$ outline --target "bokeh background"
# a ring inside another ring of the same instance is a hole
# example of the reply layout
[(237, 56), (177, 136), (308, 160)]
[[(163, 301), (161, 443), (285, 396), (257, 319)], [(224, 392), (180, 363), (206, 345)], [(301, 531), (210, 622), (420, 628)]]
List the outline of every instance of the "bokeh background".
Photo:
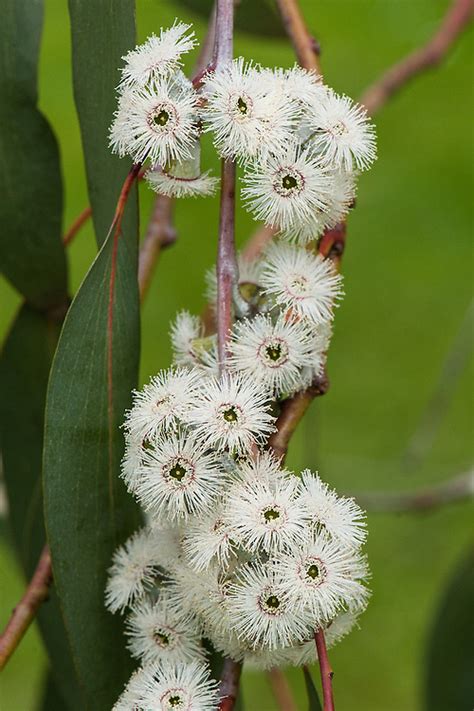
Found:
[[(346, 297), (336, 316), (335, 334), (329, 360), (330, 392), (314, 404), (291, 444), (289, 465), (316, 469), (341, 492), (410, 490), (436, 483), (469, 469), (472, 459), (472, 322), (468, 317), (472, 296), (473, 181), (472, 177), (473, 31), (470, 27), (441, 66), (413, 81), (376, 116), (380, 159), (373, 169), (361, 177), (357, 206), (350, 218), (348, 244), (343, 264)], [(434, 619), (452, 575), (472, 544), (472, 505), (464, 503), (423, 514), (369, 514), (369, 555), (372, 572), (373, 598), (359, 628), (331, 652), (337, 708), (353, 711), (417, 711), (428, 708), (425, 695), (427, 661)], [(447, 0), (300, 0), (310, 28), (322, 44), (322, 61), (327, 83), (355, 98), (385, 68), (430, 37), (447, 7)], [(176, 207), (177, 244), (163, 254), (143, 310), (141, 380), (170, 363), (168, 325), (178, 308), (199, 313), (203, 306), (204, 271), (213, 263), (216, 244), (217, 200), (183, 201)], [(65, 197), (65, 229), (88, 202), (78, 123), (73, 100), (67, 3), (63, 0), (47, 0), (40, 68), (40, 105), (52, 125), (61, 146)], [(47, 662), (37, 630), (32, 627), (1, 678), (1, 711), (34, 711), (40, 702)], [(272, 32), (278, 28), (268, 2), (243, 0), (259, 16), (254, 25), (265, 34), (237, 33), (235, 52), (267, 65), (291, 66), (295, 60), (289, 42)], [(199, 10), (209, 4), (202, 0), (136, 0), (139, 41), (177, 17), (194, 22), (198, 36), (204, 38), (205, 22)], [(406, 456), (410, 442), (439, 383), (446, 358), (453, 350), (458, 356), (443, 398), (431, 411), (440, 421), (432, 442), (415, 457)], [(10, 544), (7, 525), (1, 520), (0, 565), (2, 572), (1, 626), (25, 586)], [(71, 289), (75, 292), (97, 250), (90, 225), (79, 234), (70, 248)], [(244, 698), (248, 711), (276, 710), (265, 676), (248, 671), (244, 674)], [(0, 334), (5, 334), (21, 299), (4, 280), (0, 280)], [(242, 244), (255, 228), (249, 216), (239, 207), (237, 222), (238, 243)], [(301, 710), (307, 707), (300, 670), (287, 673)], [(141, 186), (142, 226), (146, 221), (154, 196)], [(218, 169), (218, 160), (209, 146), (204, 153), (205, 166)]]

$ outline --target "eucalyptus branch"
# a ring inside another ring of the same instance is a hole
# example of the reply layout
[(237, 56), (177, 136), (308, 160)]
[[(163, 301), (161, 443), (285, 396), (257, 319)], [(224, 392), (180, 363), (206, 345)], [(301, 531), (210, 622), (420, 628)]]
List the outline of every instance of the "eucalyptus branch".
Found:
[(319, 51), (319, 46), (308, 30), (299, 6), (297, 0), (276, 0), (285, 29), (293, 45), (298, 62), (304, 67), (309, 70), (314, 70), (320, 74)]
[[(217, 332), (218, 354), (221, 369), (225, 367), (225, 363), (227, 356), (227, 343), (232, 323), (232, 305), (234, 288), (237, 278), (237, 270), (234, 235), (235, 227), (235, 182), (236, 176), (235, 163), (224, 159), (222, 163), (220, 213), (217, 262)], [(234, 6), (233, 0), (217, 0), (216, 11), (214, 62), (216, 67), (232, 61), (233, 47), (233, 28)]]
[(171, 198), (163, 195), (158, 195), (155, 200), (145, 236), (142, 243), (139, 254), (138, 275), (138, 279), (140, 295), (140, 300), (143, 302), (150, 284), (156, 262), (160, 254), (162, 249), (173, 244), (176, 240), (176, 232), (173, 226), (172, 221), (173, 203)]
[(286, 677), (282, 671), (278, 668), (273, 668), (266, 673), (275, 699), (281, 711), (297, 711), (297, 707), (292, 695), (292, 693)]
[(48, 599), (52, 577), (51, 558), (47, 544), (43, 550), (35, 571), (23, 596), (14, 609), (6, 628), (0, 637), (0, 670), (2, 670), (15, 650), (34, 619), (41, 604)]
[(315, 641), (318, 657), (323, 693), (323, 707), (324, 711), (334, 711), (334, 705), (332, 685), (333, 672), (329, 662), (323, 629), (320, 629), (315, 632)]
[(355, 494), (356, 501), (367, 510), (377, 512), (406, 512), (417, 513), (433, 510), (451, 504), (474, 498), (474, 469), (436, 485), (411, 492), (396, 493), (382, 492), (368, 492)]
[(232, 711), (238, 695), (240, 679), (242, 668), (242, 664), (229, 658), (225, 658), (223, 668), (221, 675), (220, 688), (220, 698), (219, 711)]
[(84, 209), (74, 221), (63, 237), (63, 242), (64, 246), (68, 246), (82, 227), (92, 215), (92, 210), (90, 206), (89, 206)]
[(433, 37), (424, 45), (386, 71), (382, 76), (366, 89), (359, 102), (364, 105), (371, 116), (378, 110), (396, 93), (413, 78), (424, 71), (439, 64), (451, 48), (461, 33), (468, 25), (474, 12), (474, 0), (454, 0)]

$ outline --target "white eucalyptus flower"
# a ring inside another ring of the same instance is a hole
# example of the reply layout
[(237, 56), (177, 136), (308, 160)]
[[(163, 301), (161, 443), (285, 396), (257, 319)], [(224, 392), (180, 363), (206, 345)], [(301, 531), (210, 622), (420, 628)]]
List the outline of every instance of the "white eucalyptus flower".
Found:
[(170, 197), (180, 198), (193, 197), (203, 197), (213, 195), (219, 182), (219, 179), (210, 175), (208, 171), (191, 178), (177, 176), (168, 172), (159, 170), (149, 171), (145, 176), (148, 184), (156, 193)]
[(263, 450), (254, 455), (239, 459), (236, 464), (235, 471), (235, 476), (238, 481), (251, 487), (255, 483), (260, 482), (271, 487), (276, 486), (285, 481), (293, 476), (287, 469), (282, 468), (280, 463), (270, 450)]
[(262, 264), (260, 280), (265, 294), (272, 298), (277, 305), (290, 309), (291, 312), (316, 324), (332, 320), (335, 302), (343, 295), (342, 286), (343, 279), (336, 271), (331, 261), (315, 255), (304, 249), (279, 242), (271, 245), (267, 250)]
[(351, 548), (357, 548), (365, 542), (367, 535), (365, 513), (352, 498), (341, 497), (319, 478), (319, 474), (314, 474), (307, 468), (302, 473), (301, 477), (302, 485), (300, 497), (318, 531), (323, 530), (332, 538)]
[(282, 314), (275, 322), (270, 316), (258, 315), (253, 319), (239, 322), (235, 325), (229, 347), (231, 355), (229, 362), (232, 369), (246, 373), (256, 381), (263, 384), (279, 396), (292, 393), (309, 385), (303, 381), (302, 367), (314, 367), (316, 362), (322, 360), (316, 349), (316, 342), (312, 332), (305, 323), (287, 319)]
[(326, 162), (334, 167), (350, 171), (354, 168), (361, 170), (367, 169), (376, 158), (376, 145), (375, 130), (367, 115), (366, 111), (362, 106), (355, 104), (348, 96), (339, 96), (332, 89), (328, 89), (313, 105), (309, 122), (312, 133), (311, 143), (318, 151)]
[(206, 570), (215, 561), (221, 569), (226, 569), (232, 554), (232, 542), (229, 534), (229, 530), (223, 519), (223, 506), (219, 505), (213, 512), (206, 516), (195, 517), (187, 526), (182, 544), (184, 556), (190, 567), (198, 572)]
[(121, 611), (143, 596), (153, 585), (159, 576), (162, 560), (156, 539), (148, 529), (142, 529), (131, 536), (125, 543), (114, 552), (112, 565), (108, 572), (108, 580), (106, 590), (106, 607), (113, 613)]
[(197, 111), (198, 95), (185, 77), (180, 75), (167, 79), (161, 78), (150, 83), (142, 89), (127, 93), (126, 105), (122, 106), (121, 100), (110, 130), (110, 147), (121, 156), (128, 154), (137, 163), (149, 159), (152, 165), (164, 166), (173, 161), (180, 161), (191, 157), (191, 151), (198, 133), (197, 122)]
[(159, 522), (167, 519), (171, 521), (186, 521), (191, 514), (208, 512), (219, 495), (224, 484), (224, 477), (219, 467), (214, 453), (210, 452), (207, 443), (196, 441), (192, 435), (186, 432), (182, 432), (173, 436), (157, 438), (146, 452), (141, 471), (141, 477), (136, 489), (136, 495), (145, 509)]
[(331, 201), (334, 180), (331, 172), (321, 165), (318, 158), (312, 149), (308, 148), (301, 150), (294, 146), (290, 146), (285, 153), (281, 153), (265, 161), (254, 165), (252, 170), (245, 174), (243, 180), (246, 187), (242, 190), (248, 209), (253, 212), (256, 218), (296, 238), (304, 226), (311, 221), (315, 211), (326, 212)]
[(308, 518), (304, 507), (298, 498), (299, 482), (297, 477), (275, 479), (271, 481), (249, 481), (236, 484), (229, 492), (224, 519), (228, 526), (231, 538), (246, 550), (257, 553), (261, 549), (266, 555), (286, 549), (292, 550), (303, 542), (307, 535)]
[(140, 711), (143, 707), (141, 704), (145, 690), (145, 681), (148, 677), (148, 672), (146, 668), (140, 668), (133, 673), (120, 697), (114, 705), (111, 711)]
[(303, 245), (314, 240), (318, 237), (326, 230), (334, 227), (345, 219), (350, 209), (354, 203), (356, 192), (356, 176), (354, 172), (345, 172), (341, 170), (331, 171), (331, 175), (333, 183), (331, 192), (324, 210), (320, 209), (315, 209), (310, 220), (303, 225), (296, 231), (290, 231), (283, 236), (291, 240), (297, 240), (299, 244)]
[(151, 440), (164, 430), (175, 429), (179, 421), (183, 419), (194, 401), (200, 386), (200, 374), (195, 370), (190, 371), (182, 368), (178, 368), (160, 372), (157, 376), (152, 377), (149, 384), (145, 385), (142, 390), (134, 392), (132, 409), (127, 412), (124, 426), (128, 435), (136, 441)]
[(227, 598), (227, 608), (230, 622), (239, 637), (243, 639), (254, 649), (266, 649), (273, 650), (290, 645), (307, 638), (311, 634), (311, 630), (306, 620), (282, 591), (282, 587), (279, 580), (275, 578), (271, 570), (263, 566), (253, 567), (249, 564), (240, 574), (238, 581), (230, 586)]
[(137, 707), (137, 711), (217, 711), (219, 702), (218, 687), (217, 683), (210, 679), (210, 668), (199, 662), (184, 664), (161, 662), (162, 663), (147, 666), (143, 681), (143, 692), (142, 697)]
[(208, 447), (215, 447), (219, 452), (226, 449), (242, 452), (249, 451), (255, 441), (262, 442), (274, 429), (274, 418), (269, 411), (269, 393), (244, 374), (225, 373), (221, 378), (209, 378), (204, 381), (198, 397), (189, 412), (188, 423), (193, 426), (196, 434)]
[(320, 535), (315, 538), (310, 537), (305, 545), (288, 553), (282, 553), (275, 557), (272, 563), (281, 580), (282, 590), (287, 593), (298, 608), (307, 612), (309, 622), (313, 630), (326, 623), (342, 610), (347, 609), (352, 612), (358, 612), (364, 610), (369, 596), (368, 589), (361, 583), (368, 574), (366, 561), (357, 550), (347, 548), (324, 535)]
[(216, 147), (222, 156), (229, 158), (240, 158), (246, 160), (260, 153), (275, 153), (281, 151), (290, 138), (296, 118), (295, 109), (278, 84), (266, 73), (261, 73), (250, 64), (245, 64), (241, 57), (211, 74), (205, 79), (203, 92), (207, 100), (207, 104), (203, 113), (207, 129), (213, 132)]
[(195, 619), (189, 616), (184, 618), (177, 616), (169, 604), (166, 591), (162, 591), (155, 602), (147, 598), (134, 607), (126, 622), (126, 634), (128, 638), (128, 648), (134, 657), (141, 660), (142, 664), (164, 661), (172, 663), (181, 662), (191, 662), (204, 658), (204, 651), (201, 644), (199, 627)]
[(125, 62), (122, 73), (121, 87), (143, 87), (151, 81), (171, 74), (176, 71), (181, 64), (181, 55), (190, 51), (198, 44), (193, 32), (186, 34), (191, 27), (191, 25), (175, 21), (172, 27), (167, 29), (161, 28), (158, 36), (153, 34), (141, 45), (132, 50), (122, 57)]

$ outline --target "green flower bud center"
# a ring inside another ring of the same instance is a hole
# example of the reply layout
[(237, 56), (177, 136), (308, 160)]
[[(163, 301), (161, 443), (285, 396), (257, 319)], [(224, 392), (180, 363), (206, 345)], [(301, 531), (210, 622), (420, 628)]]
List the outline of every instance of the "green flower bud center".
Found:
[(169, 475), (180, 483), (187, 473), (187, 469), (183, 465), (179, 459), (174, 466), (169, 469)]
[(239, 97), (237, 102), (237, 106), (240, 113), (244, 115), (248, 112), (248, 106), (247, 104), (242, 97)]
[(168, 634), (167, 634), (162, 630), (156, 630), (153, 635), (155, 640), (160, 647), (168, 647), (170, 643), (170, 639)]
[(154, 116), (153, 119), (156, 125), (160, 126), (164, 126), (168, 123), (170, 116), (168, 112), (166, 110), (162, 109), (159, 113)]
[(293, 189), (297, 187), (298, 183), (295, 177), (289, 174), (286, 175), (282, 177), (282, 186), (285, 190), (289, 190)]
[(266, 522), (270, 523), (268, 522), (274, 521), (279, 519), (281, 515), (280, 511), (275, 508), (268, 508), (263, 512), (263, 516)]
[(281, 357), (282, 351), (281, 345), (279, 344), (274, 344), (272, 345), (268, 345), (265, 350), (268, 357), (268, 358), (274, 362), (278, 361)]
[(238, 413), (235, 407), (233, 405), (222, 411), (223, 418), (229, 423), (234, 423), (238, 421)]
[(306, 575), (314, 580), (318, 578), (320, 573), (319, 568), (316, 564), (312, 564), (307, 568), (306, 573)]
[(181, 705), (182, 701), (181, 697), (178, 695), (174, 695), (170, 697), (168, 701), (170, 707), (177, 707)]
[(280, 604), (278, 597), (274, 595), (270, 595), (267, 599), (266, 597), (265, 604), (266, 604), (268, 608), (273, 609), (275, 610), (279, 608)]

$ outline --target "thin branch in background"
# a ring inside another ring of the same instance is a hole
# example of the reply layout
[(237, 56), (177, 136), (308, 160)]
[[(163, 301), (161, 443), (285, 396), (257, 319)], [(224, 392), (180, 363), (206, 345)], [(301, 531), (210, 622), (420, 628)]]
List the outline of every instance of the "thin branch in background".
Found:
[(321, 678), (323, 693), (323, 707), (324, 711), (334, 711), (334, 705), (332, 685), (333, 672), (329, 662), (323, 629), (319, 629), (315, 633), (314, 637), (317, 651)]
[(281, 711), (298, 711), (294, 700), (286, 677), (280, 668), (273, 668), (266, 673), (275, 699), (280, 710)]
[(320, 74), (319, 51), (319, 45), (311, 35), (308, 30), (299, 6), (297, 0), (276, 0), (285, 30), (291, 41), (294, 48), (297, 59), (301, 66), (309, 70), (314, 70)]
[(231, 711), (234, 707), (238, 695), (240, 680), (242, 669), (242, 664), (229, 658), (225, 658), (222, 671), (219, 690), (220, 698), (219, 711)]
[[(238, 276), (235, 249), (235, 191), (236, 169), (234, 161), (222, 159), (220, 211), (217, 262), (217, 334), (218, 356), (221, 370), (225, 368), (227, 356), (227, 344), (232, 324), (232, 308), (234, 289)], [(224, 65), (232, 60), (233, 52), (233, 36), (234, 4), (233, 0), (217, 0), (216, 9), (215, 32), (214, 63), (216, 67)]]
[(437, 383), (420, 419), (418, 426), (411, 437), (402, 458), (402, 468), (414, 469), (427, 454), (433, 445), (439, 428), (451, 401), (460, 378), (466, 367), (474, 347), (473, 329), (474, 325), (474, 300), (472, 300), (466, 311), (451, 347), (444, 361)]
[(413, 78), (424, 71), (438, 65), (450, 49), (460, 34), (468, 25), (474, 12), (474, 0), (455, 0), (448, 10), (437, 31), (428, 42), (391, 68), (366, 90), (360, 99), (360, 103), (364, 105), (371, 116), (384, 105), (390, 97), (396, 93)]
[(79, 231), (82, 227), (92, 215), (92, 210), (90, 206), (87, 206), (74, 221), (63, 237), (63, 242), (64, 246), (68, 246)]
[(290, 440), (297, 426), (303, 417), (312, 402), (314, 398), (325, 394), (329, 387), (329, 382), (325, 373), (314, 380), (312, 385), (305, 390), (300, 392), (283, 402), (280, 414), (276, 422), (276, 430), (271, 436), (269, 440), (269, 446), (273, 451), (277, 458), (284, 458), (287, 452)]
[(354, 495), (358, 503), (367, 510), (375, 512), (409, 512), (416, 513), (434, 510), (444, 506), (474, 498), (474, 469), (436, 485), (415, 491), (399, 493), (383, 492), (367, 492)]
[(261, 225), (247, 242), (242, 251), (242, 256), (249, 261), (252, 261), (258, 258), (277, 233), (276, 228), (266, 225)]
[(138, 279), (140, 294), (140, 300), (143, 302), (149, 287), (155, 266), (162, 249), (171, 245), (176, 241), (176, 232), (173, 226), (172, 215), (173, 217), (173, 202), (171, 198), (163, 195), (158, 195), (155, 199), (152, 211), (144, 238), (141, 245), (139, 256), (138, 275)]
[(36, 569), (30, 582), (22, 598), (16, 606), (6, 627), (0, 638), (0, 670), (2, 670), (34, 619), (41, 604), (47, 600), (52, 579), (51, 559), (48, 545), (43, 550)]

